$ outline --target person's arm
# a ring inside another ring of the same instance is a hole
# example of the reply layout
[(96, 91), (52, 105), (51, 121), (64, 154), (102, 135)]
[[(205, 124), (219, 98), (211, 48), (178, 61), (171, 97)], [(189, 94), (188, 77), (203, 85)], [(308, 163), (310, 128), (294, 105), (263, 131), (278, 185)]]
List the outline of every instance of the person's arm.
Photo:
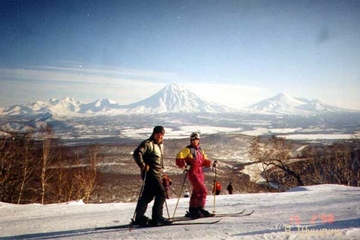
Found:
[(185, 167), (186, 163), (186, 159), (187, 159), (190, 152), (190, 149), (186, 147), (186, 148), (183, 149), (177, 154), (176, 159), (176, 165), (180, 168), (181, 168)]
[(146, 142), (144, 141), (134, 150), (133, 157), (136, 163), (142, 171), (146, 170), (146, 164), (143, 159), (143, 156), (146, 151)]
[(203, 150), (200, 151), (202, 151), (204, 162), (203, 160), (202, 166), (208, 168), (211, 166), (211, 160), (207, 159), (207, 157)]

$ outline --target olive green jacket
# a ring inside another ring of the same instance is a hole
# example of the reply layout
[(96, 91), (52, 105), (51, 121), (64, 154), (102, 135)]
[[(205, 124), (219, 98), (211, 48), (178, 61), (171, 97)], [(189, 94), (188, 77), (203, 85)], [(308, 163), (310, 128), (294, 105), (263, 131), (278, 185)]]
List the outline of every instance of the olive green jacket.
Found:
[(156, 175), (160, 176), (162, 175), (162, 171), (164, 167), (163, 163), (164, 151), (163, 143), (157, 144), (154, 140), (152, 136), (150, 138), (140, 143), (140, 145), (134, 150), (133, 157), (135, 161), (140, 168), (140, 169), (144, 170), (146, 165), (150, 166), (149, 167), (149, 172), (153, 173)]

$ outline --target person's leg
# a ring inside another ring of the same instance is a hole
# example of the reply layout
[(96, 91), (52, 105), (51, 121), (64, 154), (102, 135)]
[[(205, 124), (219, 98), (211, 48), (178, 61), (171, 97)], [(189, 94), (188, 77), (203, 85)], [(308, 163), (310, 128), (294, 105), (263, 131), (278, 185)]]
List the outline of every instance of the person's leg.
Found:
[(145, 213), (147, 209), (148, 205), (152, 200), (154, 196), (151, 186), (151, 182), (147, 179), (145, 183), (144, 189), (141, 196), (140, 197), (137, 204), (136, 209), (135, 224), (144, 225), (148, 223), (149, 219), (149, 218), (145, 216)]
[(198, 199), (200, 207), (199, 208), (199, 213), (204, 217), (208, 217), (212, 215), (211, 213), (204, 209), (206, 203), (207, 191), (206, 187), (202, 182), (198, 187), (199, 192), (198, 193)]
[(166, 198), (166, 190), (163, 185), (160, 178), (155, 177), (152, 182), (152, 189), (154, 190), (155, 194), (155, 199), (152, 211), (152, 219), (155, 220), (163, 217), (163, 206), (165, 202)]
[(207, 190), (204, 184), (200, 182), (201, 178), (200, 179), (196, 176), (190, 178), (190, 181), (193, 187), (193, 189), (190, 200), (189, 213), (189, 217), (194, 218), (198, 218), (202, 216), (203, 215), (200, 210), (201, 208), (202, 210), (206, 202)]
[(150, 223), (150, 224), (155, 225), (159, 225), (168, 224), (169, 220), (163, 217), (163, 207), (166, 200), (166, 190), (162, 183), (162, 182), (160, 177), (155, 177), (152, 182), (152, 189), (154, 190), (155, 196), (154, 204), (152, 210), (152, 219)]

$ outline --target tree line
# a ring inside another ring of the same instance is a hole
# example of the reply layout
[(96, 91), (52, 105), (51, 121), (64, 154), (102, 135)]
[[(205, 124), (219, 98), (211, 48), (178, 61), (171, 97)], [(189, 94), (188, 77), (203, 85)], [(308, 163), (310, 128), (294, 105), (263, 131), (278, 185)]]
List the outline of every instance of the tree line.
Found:
[(22, 133), (15, 133), (0, 139), (0, 201), (4, 202), (21, 204), (30, 203), (39, 203), (43, 204), (65, 202), (75, 200), (83, 199), (85, 203), (89, 202), (91, 194), (95, 187), (97, 171), (97, 164), (101, 157), (98, 150), (99, 146), (91, 146), (87, 148), (84, 153), (75, 153), (69, 148), (60, 145), (59, 140), (55, 138), (51, 129), (48, 126), (35, 136), (32, 132)]

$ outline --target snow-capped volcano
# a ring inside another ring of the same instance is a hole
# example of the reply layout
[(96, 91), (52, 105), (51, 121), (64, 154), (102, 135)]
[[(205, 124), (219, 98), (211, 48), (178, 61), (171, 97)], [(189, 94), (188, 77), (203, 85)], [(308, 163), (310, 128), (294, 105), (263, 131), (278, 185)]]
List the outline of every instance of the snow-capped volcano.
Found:
[(180, 85), (176, 84), (170, 84), (165, 87), (161, 90), (152, 96), (141, 101), (125, 106), (133, 112), (144, 112), (153, 113), (186, 112), (224, 112), (235, 111), (230, 108), (223, 106), (208, 103), (208, 102), (200, 98), (196, 95), (184, 87)]
[(261, 101), (251, 106), (247, 109), (253, 112), (265, 114), (296, 114), (300, 115), (307, 114), (315, 114), (323, 112), (349, 111), (348, 110), (329, 105), (325, 103), (318, 99), (310, 100), (303, 98), (295, 98), (287, 94), (281, 93), (275, 96)]

